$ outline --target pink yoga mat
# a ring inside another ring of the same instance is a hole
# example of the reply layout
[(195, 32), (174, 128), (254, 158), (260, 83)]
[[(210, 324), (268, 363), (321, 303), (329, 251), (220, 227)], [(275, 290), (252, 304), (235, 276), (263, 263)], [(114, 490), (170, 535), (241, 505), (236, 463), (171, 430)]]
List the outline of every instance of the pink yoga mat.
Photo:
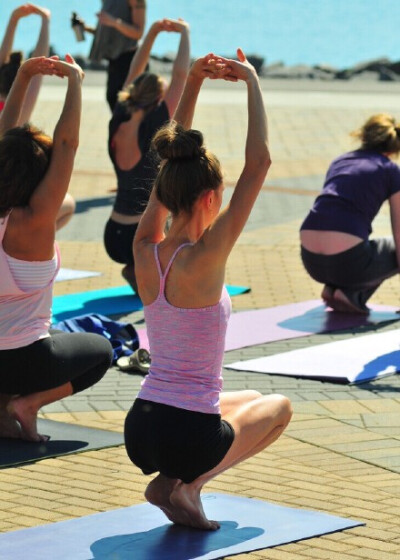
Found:
[[(225, 349), (226, 351), (238, 349), (249, 346), (311, 335), (312, 334), (323, 333), (375, 325), (379, 323), (399, 320), (400, 316), (396, 311), (397, 307), (376, 304), (370, 306), (372, 312), (367, 316), (335, 312), (316, 299), (303, 302), (295, 303), (269, 308), (233, 313), (230, 318), (228, 326)], [(142, 328), (139, 332), (140, 345), (148, 349), (148, 342), (146, 330)]]

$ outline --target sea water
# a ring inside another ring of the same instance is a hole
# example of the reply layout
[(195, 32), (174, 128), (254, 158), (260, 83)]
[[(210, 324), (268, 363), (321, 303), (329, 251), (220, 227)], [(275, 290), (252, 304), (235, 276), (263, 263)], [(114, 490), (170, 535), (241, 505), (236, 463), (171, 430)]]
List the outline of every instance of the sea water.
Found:
[[(147, 0), (147, 28), (153, 20), (166, 17), (187, 19), (191, 27), (192, 56), (196, 57), (211, 52), (227, 55), (233, 55), (239, 45), (247, 53), (264, 57), (267, 64), (281, 61), (287, 65), (303, 64), (326, 64), (339, 68), (344, 68), (372, 58), (387, 57), (394, 61), (400, 59), (399, 35), (400, 13), (400, 0), (296, 0)], [(101, 8), (101, 0), (38, 0), (51, 10), (51, 45), (60, 56), (67, 52), (86, 56), (90, 50), (91, 36), (87, 34), (85, 41), (78, 43), (70, 26), (71, 11), (76, 11), (88, 24), (95, 25), (96, 21), (95, 13)], [(33, 16), (20, 21), (15, 40), (15, 47), (27, 53), (32, 49), (39, 29), (39, 17)], [(178, 38), (173, 34), (162, 33), (157, 39), (153, 50), (154, 54), (161, 55), (177, 51)], [(0, 0), (0, 37), (2, 37), (11, 10), (23, 2), (19, 0)]]

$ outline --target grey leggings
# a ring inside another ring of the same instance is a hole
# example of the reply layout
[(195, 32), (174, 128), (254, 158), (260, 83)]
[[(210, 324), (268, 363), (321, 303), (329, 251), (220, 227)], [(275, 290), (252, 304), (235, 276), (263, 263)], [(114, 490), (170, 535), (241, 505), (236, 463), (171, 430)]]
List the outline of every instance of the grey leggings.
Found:
[(333, 288), (340, 288), (350, 300), (360, 307), (364, 307), (368, 300), (384, 280), (399, 272), (394, 241), (391, 237), (372, 240), (367, 240), (346, 251), (332, 255), (324, 255), (313, 253), (301, 246), (301, 256), (305, 269), (314, 280)]

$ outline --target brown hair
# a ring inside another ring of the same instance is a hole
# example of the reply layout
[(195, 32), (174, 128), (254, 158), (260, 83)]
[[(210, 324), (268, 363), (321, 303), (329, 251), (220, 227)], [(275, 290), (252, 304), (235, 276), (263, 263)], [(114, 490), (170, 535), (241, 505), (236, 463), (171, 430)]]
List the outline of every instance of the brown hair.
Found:
[(361, 148), (367, 150), (373, 150), (382, 153), (393, 153), (397, 154), (400, 150), (400, 125), (396, 123), (395, 119), (391, 116), (387, 114), (378, 114), (370, 117), (359, 130), (352, 133), (353, 136), (361, 140)]
[(161, 77), (155, 74), (145, 72), (138, 76), (133, 82), (118, 94), (118, 101), (124, 105), (128, 111), (132, 113), (140, 109), (148, 110), (157, 105), (160, 101), (163, 95), (164, 83)]
[(0, 140), (0, 216), (6, 215), (9, 210), (15, 206), (24, 206), (28, 205), (30, 197), (46, 173), (50, 162), (52, 149), (52, 139), (38, 129), (27, 124), (20, 127), (13, 128), (7, 131)]
[(22, 61), (22, 52), (16, 52), (11, 53), (10, 58), (8, 62), (1, 65), (0, 70), (0, 95), (4, 97), (8, 95)]
[(222, 182), (222, 174), (220, 164), (217, 158), (203, 146), (203, 134), (196, 130), (186, 130), (174, 121), (159, 130), (153, 138), (152, 146), (158, 153), (162, 161), (154, 186), (157, 197), (164, 206), (175, 216), (181, 211), (191, 214), (195, 202), (202, 193), (208, 190), (216, 190)]

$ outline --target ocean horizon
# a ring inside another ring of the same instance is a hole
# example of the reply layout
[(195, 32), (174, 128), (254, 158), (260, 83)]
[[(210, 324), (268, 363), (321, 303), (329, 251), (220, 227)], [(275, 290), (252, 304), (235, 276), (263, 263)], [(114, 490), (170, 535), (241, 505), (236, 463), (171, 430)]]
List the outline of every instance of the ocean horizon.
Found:
[[(264, 57), (266, 65), (282, 61), (285, 65), (307, 64), (311, 65), (324, 64), (340, 69), (349, 67), (364, 61), (384, 57), (394, 61), (400, 60), (400, 49), (398, 43), (398, 27), (400, 20), (400, 2), (396, 0), (380, 0), (378, 11), (376, 0), (253, 0), (249, 2), (234, 0), (228, 2), (176, 0), (148, 0), (146, 30), (154, 20), (166, 17), (187, 19), (191, 27), (191, 53), (194, 58), (211, 51), (223, 55), (233, 55), (239, 45), (246, 53)], [(71, 11), (75, 11), (89, 24), (96, 25), (95, 13), (100, 9), (101, 0), (71, 0), (67, 3), (62, 0), (47, 0), (41, 3), (52, 11), (50, 43), (58, 54), (88, 55), (92, 39), (88, 33), (85, 41), (77, 42), (70, 26)], [(39, 17), (32, 16), (20, 21), (14, 43), (15, 50), (23, 50), (25, 54), (32, 50), (39, 30)], [(179, 39), (172, 34), (161, 34), (155, 42), (153, 53), (159, 56), (176, 52)], [(2, 37), (11, 11), (23, 2), (16, 0), (8, 0), (0, 4), (0, 36)]]

